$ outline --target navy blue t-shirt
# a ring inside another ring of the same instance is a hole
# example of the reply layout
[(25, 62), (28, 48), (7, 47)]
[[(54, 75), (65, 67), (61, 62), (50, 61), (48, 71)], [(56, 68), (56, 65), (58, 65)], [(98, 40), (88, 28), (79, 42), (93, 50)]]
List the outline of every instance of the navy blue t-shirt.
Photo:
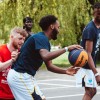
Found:
[[(100, 41), (100, 29), (98, 29), (95, 25), (93, 21), (91, 21), (84, 29), (82, 35), (82, 39), (81, 44), (83, 47), (84, 49), (85, 47), (86, 40), (94, 41), (93, 42), (93, 49), (92, 54), (91, 54), (94, 61), (95, 67), (96, 65), (96, 56), (98, 49), (99, 51)], [(89, 69), (90, 69), (89, 64), (88, 66), (88, 62), (84, 67), (84, 68)]]
[(34, 76), (36, 73), (36, 72), (41, 65), (42, 65), (43, 61), (40, 54), (39, 55), (39, 50), (42, 49), (48, 49), (46, 50), (50, 51), (50, 45), (49, 40), (45, 35), (43, 32), (40, 32), (36, 34), (29, 37), (27, 41), (25, 42), (20, 51), (20, 55), (19, 56), (15, 63), (12, 65), (12, 68), (18, 72), (20, 72), (25, 73), (25, 72), (29, 74)]

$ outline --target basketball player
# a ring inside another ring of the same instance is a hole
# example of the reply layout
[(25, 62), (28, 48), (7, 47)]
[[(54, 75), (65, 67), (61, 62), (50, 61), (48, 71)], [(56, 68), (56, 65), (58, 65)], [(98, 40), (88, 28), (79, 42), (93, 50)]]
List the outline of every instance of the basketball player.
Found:
[(0, 48), (0, 100), (14, 100), (14, 98), (10, 89), (7, 82), (7, 76), (8, 72), (11, 68), (12, 63), (14, 63), (17, 58), (19, 53), (18, 51), (21, 47), (24, 42), (26, 35), (27, 37), (27, 32), (22, 28), (16, 27), (11, 30), (9, 43), (1, 45)]
[(100, 85), (100, 74), (97, 72), (96, 67), (96, 55), (100, 45), (100, 2), (98, 3), (96, 3), (93, 7), (93, 11), (94, 19), (91, 21), (90, 21), (88, 25), (84, 28), (82, 36), (82, 40), (81, 44), (86, 51), (87, 51), (89, 59), (87, 64), (82, 68), (79, 70), (78, 71), (76, 75), (76, 84), (79, 86), (83, 86), (85, 89), (85, 93), (82, 100), (91, 100), (94, 96), (95, 95), (97, 90), (96, 89), (97, 84)]
[(10, 70), (7, 79), (10, 87), (13, 93), (16, 100), (45, 100), (45, 98), (43, 94), (38, 87), (34, 77), (36, 73), (36, 72), (41, 66), (44, 60), (44, 62), (48, 70), (56, 73), (72, 75), (76, 73), (76, 70), (71, 67), (72, 68), (64, 69), (60, 68), (55, 65), (52, 64), (52, 59), (53, 59), (59, 56), (64, 53), (68, 50), (70, 51), (71, 50), (77, 48), (82, 48), (81, 46), (77, 45), (75, 45), (69, 46), (59, 50), (50, 52), (51, 47), (50, 44), (49, 40), (54, 39), (52, 40), (56, 40), (59, 32), (59, 27), (60, 27), (58, 19), (53, 15), (47, 15), (49, 16), (45, 16), (40, 20), (39, 24), (43, 31), (31, 36), (24, 44), (22, 48), (21, 49), (20, 55), (17, 60), (13, 65), (13, 69)]
[(33, 22), (32, 18), (28, 17), (25, 17), (23, 20), (23, 29), (25, 29), (28, 34), (27, 39), (26, 37), (25, 41), (33, 34), (35, 33), (32, 32)]

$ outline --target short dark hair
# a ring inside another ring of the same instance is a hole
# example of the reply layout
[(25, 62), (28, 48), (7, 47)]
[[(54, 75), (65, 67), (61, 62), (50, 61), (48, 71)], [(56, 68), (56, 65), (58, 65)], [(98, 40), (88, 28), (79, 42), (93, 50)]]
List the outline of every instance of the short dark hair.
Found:
[(40, 28), (41, 27), (43, 31), (46, 31), (50, 25), (55, 23), (57, 19), (58, 21), (58, 18), (53, 15), (48, 15), (46, 16), (41, 18), (40, 22), (39, 23)]
[(24, 17), (26, 18), (23, 18), (23, 23), (25, 23), (27, 21), (32, 21), (33, 22), (32, 18), (28, 17)]
[(93, 9), (98, 8), (100, 8), (100, 2), (97, 2), (93, 5)]

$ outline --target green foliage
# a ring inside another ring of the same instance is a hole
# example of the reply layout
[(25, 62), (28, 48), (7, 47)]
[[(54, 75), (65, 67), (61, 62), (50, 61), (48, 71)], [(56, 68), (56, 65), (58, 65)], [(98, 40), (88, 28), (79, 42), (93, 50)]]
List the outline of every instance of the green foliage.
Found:
[[(58, 38), (59, 39), (55, 41), (51, 41), (53, 45), (60, 45), (63, 47), (71, 44), (80, 43), (81, 35), (82, 31), (84, 27), (92, 17), (91, 16), (91, 9), (89, 0), (1, 0), (0, 5), (0, 24), (1, 22), (0, 29), (0, 39), (4, 39), (5, 42), (9, 41), (8, 40), (9, 33), (11, 29), (12, 28), (16, 26), (23, 26), (23, 21), (22, 21), (24, 17), (29, 16), (33, 18), (34, 25), (33, 30), (35, 33), (42, 30), (40, 28), (38, 25), (39, 21), (40, 20), (42, 16), (50, 14), (52, 14), (58, 17), (61, 26), (60, 31)], [(92, 0), (94, 1), (96, 0)]]

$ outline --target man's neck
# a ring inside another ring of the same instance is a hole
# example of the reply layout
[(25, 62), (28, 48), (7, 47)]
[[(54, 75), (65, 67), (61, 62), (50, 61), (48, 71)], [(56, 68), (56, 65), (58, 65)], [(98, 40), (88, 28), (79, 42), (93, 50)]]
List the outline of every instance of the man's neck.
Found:
[(93, 20), (95, 25), (96, 25), (97, 28), (100, 28), (100, 22), (97, 22), (95, 19)]
[(31, 30), (27, 29), (26, 28), (27, 33), (31, 35), (32, 34)]
[(8, 43), (7, 46), (10, 52), (12, 52), (16, 50), (18, 50), (14, 48), (11, 43)]
[(44, 34), (49, 38), (47, 39), (51, 40), (50, 33), (49, 31), (44, 31)]

